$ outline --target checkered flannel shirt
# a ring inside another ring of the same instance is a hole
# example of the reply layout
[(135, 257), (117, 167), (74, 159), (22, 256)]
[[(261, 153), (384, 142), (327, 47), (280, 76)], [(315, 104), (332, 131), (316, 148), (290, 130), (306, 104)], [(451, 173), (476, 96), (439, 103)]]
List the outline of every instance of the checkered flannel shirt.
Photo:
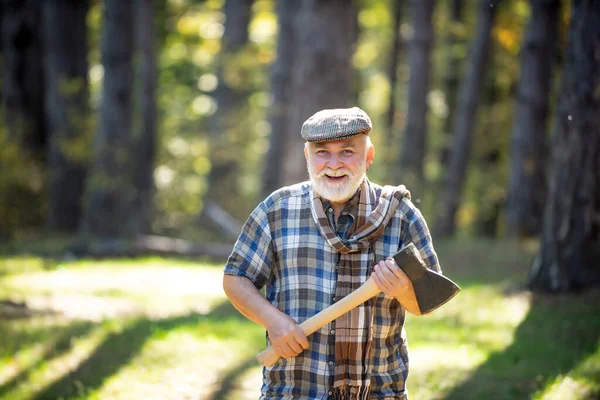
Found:
[[(311, 213), (310, 182), (279, 189), (258, 205), (248, 218), (227, 262), (224, 273), (248, 277), (259, 290), (266, 285), (266, 297), (274, 306), (301, 323), (335, 302), (337, 271), (336, 266), (340, 256), (320, 234)], [(332, 395), (335, 360), (335, 320), (308, 337), (310, 348), (296, 357), (281, 359), (273, 366), (264, 368), (261, 399), (329, 399)], [(406, 395), (406, 380), (408, 373), (408, 353), (404, 327), (405, 311), (396, 299), (381, 293), (374, 300), (371, 394), (372, 398), (385, 398), (404, 399)], [(414, 243), (427, 266), (437, 272), (441, 272), (426, 223), (420, 211), (405, 197), (383, 233), (374, 244), (376, 261), (392, 255), (409, 242)], [(347, 209), (349, 221), (356, 211)], [(338, 235), (348, 228), (337, 226)], [(381, 186), (373, 184), (379, 195)]]

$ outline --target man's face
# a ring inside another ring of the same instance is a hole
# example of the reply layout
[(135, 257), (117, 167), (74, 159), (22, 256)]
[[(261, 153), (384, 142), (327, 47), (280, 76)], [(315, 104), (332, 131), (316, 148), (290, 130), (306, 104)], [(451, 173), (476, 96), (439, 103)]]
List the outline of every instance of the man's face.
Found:
[(361, 134), (347, 139), (317, 143), (309, 143), (305, 148), (305, 154), (309, 175), (314, 191), (322, 197), (334, 203), (342, 203), (351, 198), (360, 186), (368, 168), (373, 160), (374, 150), (366, 135)]

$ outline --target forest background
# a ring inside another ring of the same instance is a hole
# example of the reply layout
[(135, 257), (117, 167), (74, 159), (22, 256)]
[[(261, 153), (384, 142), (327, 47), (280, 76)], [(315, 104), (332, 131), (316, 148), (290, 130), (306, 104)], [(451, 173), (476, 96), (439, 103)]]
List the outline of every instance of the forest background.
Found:
[[(379, 184), (406, 184), (448, 260), (458, 263), (473, 254), (518, 253), (518, 275), (511, 275), (511, 268), (498, 276), (535, 293), (583, 293), (583, 297), (569, 298), (568, 308), (590, 305), (589, 291), (581, 291), (600, 282), (600, 36), (598, 3), (590, 0), (435, 0), (285, 1), (261, 0), (55, 0), (2, 0), (1, 16), (0, 239), (5, 260), (0, 274), (13, 277), (29, 269), (23, 255), (40, 260), (42, 271), (80, 260), (161, 254), (179, 257), (208, 257), (221, 266), (250, 211), (272, 190), (307, 179), (299, 132), (303, 121), (319, 109), (358, 106), (371, 115), (376, 158), (368, 177)], [(6, 307), (27, 307), (27, 295), (5, 282), (0, 294)], [(451, 263), (447, 270), (468, 281), (488, 276), (480, 264), (462, 270)], [(513, 261), (491, 258), (486, 267), (513, 265)], [(598, 342), (591, 338), (584, 353), (593, 354)], [(597, 383), (586, 384), (586, 393), (596, 393)], [(591, 318), (589, 329), (594, 330), (599, 318)], [(550, 381), (559, 374), (560, 367), (546, 378)], [(599, 307), (595, 291), (590, 306)]]

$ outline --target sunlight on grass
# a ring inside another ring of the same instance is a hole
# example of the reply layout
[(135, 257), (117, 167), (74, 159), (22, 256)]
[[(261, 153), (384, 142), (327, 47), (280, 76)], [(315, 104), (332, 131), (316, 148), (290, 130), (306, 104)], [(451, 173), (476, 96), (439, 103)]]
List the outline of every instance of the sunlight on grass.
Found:
[[(411, 396), (418, 399), (435, 399), (468, 376), (471, 371), (485, 362), (492, 351), (500, 351), (512, 343), (515, 329), (527, 315), (530, 305), (528, 297), (523, 295), (507, 297), (503, 295), (501, 286), (475, 285), (463, 286), (461, 292), (450, 302), (428, 316), (418, 317), (408, 314), (406, 325), (410, 356), (410, 370), (408, 384), (408, 389)], [(439, 379), (442, 372), (444, 379)]]
[(596, 352), (585, 359), (580, 363), (567, 375), (560, 375), (555, 379), (543, 390), (535, 394), (533, 400), (561, 400), (570, 398), (589, 399), (600, 398), (600, 341), (599, 343)]
[[(0, 352), (0, 398), (9, 400), (38, 398), (91, 399), (135, 399), (192, 398), (204, 400), (248, 400), (258, 398), (262, 379), (261, 368), (254, 356), (265, 347), (264, 330), (239, 314), (227, 301), (221, 287), (222, 266), (156, 257), (136, 260), (76, 261), (54, 261), (33, 257), (8, 257), (0, 260), (0, 318)], [(517, 257), (509, 244), (484, 242), (453, 246), (447, 243), (441, 246), (440, 257), (447, 261), (445, 270), (462, 288), (460, 295), (429, 316), (420, 317), (408, 316), (406, 325), (410, 356), (409, 392), (412, 399), (425, 400), (533, 399), (538, 400), (590, 400), (600, 395), (599, 291), (561, 296), (535, 296), (515, 288), (524, 275), (525, 257)]]

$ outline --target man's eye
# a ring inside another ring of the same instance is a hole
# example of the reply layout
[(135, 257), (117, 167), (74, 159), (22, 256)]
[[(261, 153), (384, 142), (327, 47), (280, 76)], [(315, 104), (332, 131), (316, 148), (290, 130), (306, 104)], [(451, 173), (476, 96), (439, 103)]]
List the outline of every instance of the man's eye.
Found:
[(316, 153), (317, 155), (322, 156), (326, 155), (329, 153), (325, 150), (318, 150)]
[(344, 150), (342, 153), (343, 155), (348, 156), (353, 155), (354, 153), (353, 151), (349, 150)]

